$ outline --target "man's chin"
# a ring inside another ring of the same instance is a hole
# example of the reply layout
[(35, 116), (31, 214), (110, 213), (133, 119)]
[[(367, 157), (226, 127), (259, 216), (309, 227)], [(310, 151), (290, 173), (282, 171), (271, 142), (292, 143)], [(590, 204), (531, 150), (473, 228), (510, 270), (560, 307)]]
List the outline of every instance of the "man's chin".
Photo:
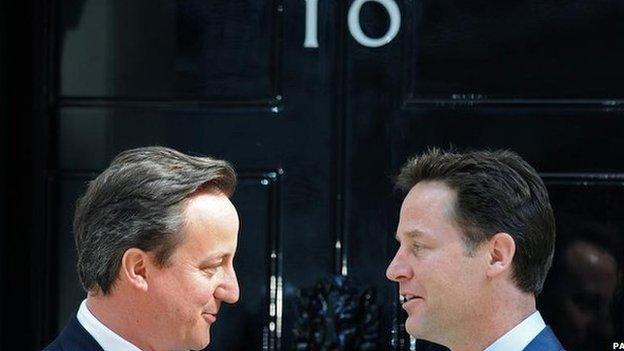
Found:
[(406, 330), (409, 335), (415, 338), (428, 340), (428, 338), (427, 334), (424, 329), (424, 327), (421, 321), (416, 320), (412, 320), (408, 317), (405, 324)]
[(405, 325), (407, 333), (412, 337), (419, 340), (424, 340), (429, 342), (438, 344), (442, 345), (442, 339), (440, 339), (440, 335), (435, 333), (431, 328), (426, 328), (426, 326), (421, 323), (416, 323), (408, 320)]
[(414, 328), (411, 328), (406, 326), (406, 331), (411, 337), (419, 339), (422, 339), (422, 337), (421, 333), (418, 332), (418, 330), (414, 330)]
[(191, 350), (196, 351), (202, 350), (206, 348), (209, 344), (210, 342), (209, 340), (199, 345), (199, 344), (191, 348)]
[(206, 348), (209, 345), (210, 341), (210, 332), (208, 331), (207, 335), (206, 335), (200, 340), (198, 339), (190, 349), (193, 350), (202, 350)]

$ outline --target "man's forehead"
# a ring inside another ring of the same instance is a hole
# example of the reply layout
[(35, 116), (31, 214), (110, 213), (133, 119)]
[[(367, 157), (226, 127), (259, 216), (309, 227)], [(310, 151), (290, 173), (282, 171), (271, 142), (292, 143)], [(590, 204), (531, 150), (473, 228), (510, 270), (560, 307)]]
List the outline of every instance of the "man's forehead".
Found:
[(453, 220), (454, 218), (457, 195), (456, 191), (449, 187), (445, 183), (438, 181), (424, 181), (416, 184), (405, 197), (402, 203), (400, 211), (400, 222), (425, 221), (429, 218), (436, 217), (443, 217), (449, 220)]
[(405, 198), (401, 207), (399, 222), (395, 237), (398, 241), (405, 240), (428, 239), (433, 239), (438, 237), (440, 231), (449, 226), (456, 227), (455, 216), (455, 204), (457, 197), (456, 191), (449, 187), (444, 182), (436, 181), (424, 181), (416, 184), (410, 191)]
[(420, 204), (427, 206), (430, 206), (434, 202), (444, 204), (452, 204), (456, 200), (457, 192), (442, 181), (433, 180), (431, 181), (422, 181), (414, 185), (406, 195), (402, 203), (402, 207)]

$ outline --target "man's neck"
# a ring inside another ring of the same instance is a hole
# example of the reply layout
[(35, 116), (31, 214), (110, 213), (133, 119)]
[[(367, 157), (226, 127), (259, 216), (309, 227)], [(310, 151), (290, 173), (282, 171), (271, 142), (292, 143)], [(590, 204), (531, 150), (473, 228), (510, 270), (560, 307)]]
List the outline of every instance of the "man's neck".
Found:
[(455, 335), (447, 345), (452, 351), (483, 351), (501, 337), (511, 330), (536, 311), (535, 297), (531, 294), (519, 293), (518, 296), (504, 300), (500, 299), (496, 299), (482, 312), (485, 312), (475, 319), (475, 323), (471, 323), (463, 328), (461, 335)]
[(110, 296), (105, 296), (100, 293), (96, 295), (89, 295), (86, 303), (89, 310), (99, 321), (115, 333), (142, 350), (146, 351), (154, 349), (141, 339), (136, 331), (140, 327), (138, 324), (139, 320), (133, 315), (136, 306), (125, 308), (129, 305), (121, 298)]

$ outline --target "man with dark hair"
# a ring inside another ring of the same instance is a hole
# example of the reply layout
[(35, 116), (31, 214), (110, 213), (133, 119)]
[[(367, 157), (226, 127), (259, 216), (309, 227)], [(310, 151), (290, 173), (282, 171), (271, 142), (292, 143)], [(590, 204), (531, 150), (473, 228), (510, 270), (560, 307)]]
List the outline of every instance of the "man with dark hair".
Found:
[(93, 181), (77, 204), (74, 221), (74, 231), (78, 257), (78, 275), (88, 295), (61, 335), (44, 350), (197, 350), (205, 348), (210, 340), (210, 326), (215, 322), (221, 302), (234, 303), (239, 299), (239, 288), (233, 266), (239, 223), (237, 212), (229, 199), (235, 188), (236, 174), (227, 162), (206, 157), (193, 157), (165, 147), (144, 147), (123, 152)]
[(399, 283), (399, 290), (404, 302), (402, 306), (407, 312), (406, 330), (413, 336), (441, 344), (453, 350), (479, 351), (564, 350), (536, 309), (536, 296), (540, 293), (553, 258), (555, 238), (555, 223), (547, 192), (543, 183), (534, 169), (515, 153), (508, 151), (443, 152), (438, 149), (432, 149), (408, 161), (398, 176), (397, 186), (408, 193), (402, 204), (396, 236), (400, 246), (387, 270), (387, 278)]

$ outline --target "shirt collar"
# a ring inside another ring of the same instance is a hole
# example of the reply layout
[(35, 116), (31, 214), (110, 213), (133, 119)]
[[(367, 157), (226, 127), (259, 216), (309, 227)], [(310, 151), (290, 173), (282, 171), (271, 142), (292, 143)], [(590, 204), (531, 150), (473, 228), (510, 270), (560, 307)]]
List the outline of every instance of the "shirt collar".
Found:
[(77, 318), (80, 323), (85, 329), (97, 342), (103, 349), (105, 351), (141, 351), (141, 350), (108, 328), (93, 315), (89, 310), (86, 304), (86, 299), (82, 301), (82, 302), (77, 313)]
[(484, 350), (485, 351), (522, 351), (546, 326), (545, 322), (538, 311), (536, 311), (505, 334)]

